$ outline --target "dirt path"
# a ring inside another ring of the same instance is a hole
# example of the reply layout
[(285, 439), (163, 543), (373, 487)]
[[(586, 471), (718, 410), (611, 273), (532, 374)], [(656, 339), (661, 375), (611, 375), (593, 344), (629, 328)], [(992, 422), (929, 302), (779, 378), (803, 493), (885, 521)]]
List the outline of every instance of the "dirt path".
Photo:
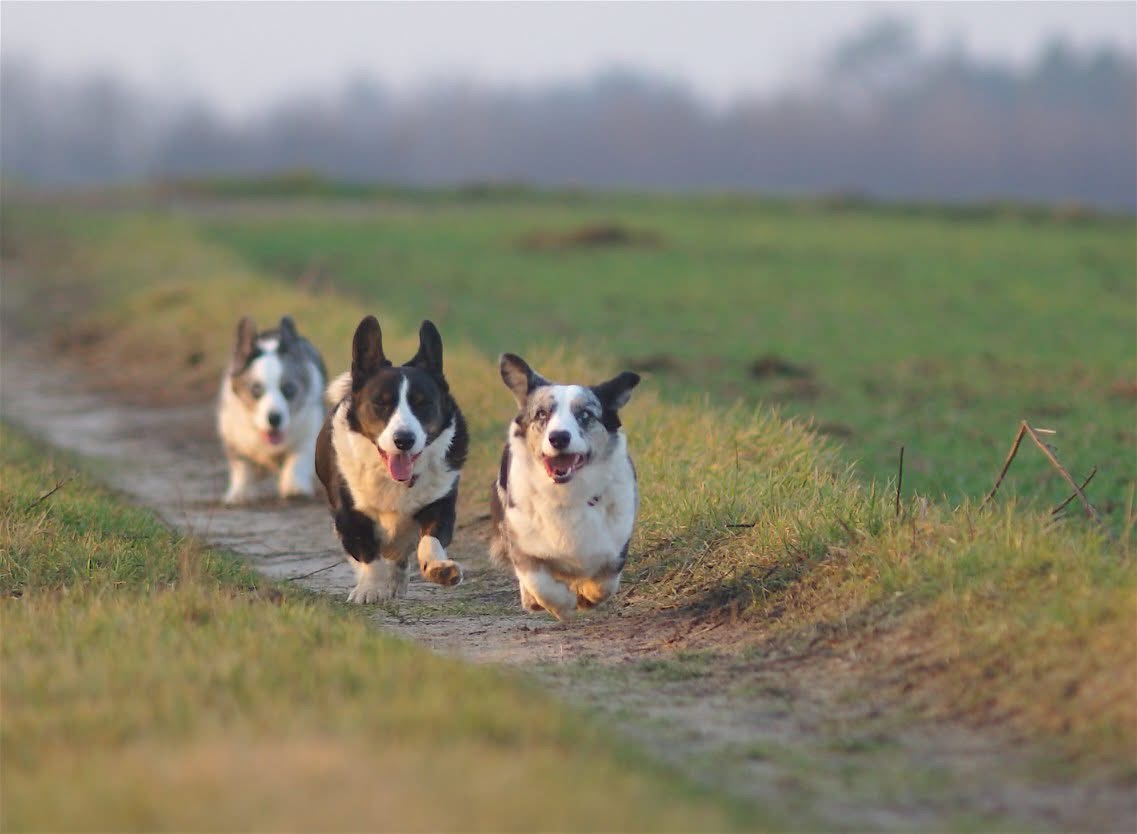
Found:
[[(519, 612), (513, 583), (487, 563), (481, 484), (466, 483), (453, 556), (465, 564), (468, 580), (457, 589), (442, 589), (413, 577), (406, 602), (376, 608), (376, 623), (441, 651), (475, 661), (524, 666), (573, 703), (595, 706), (650, 750), (701, 781), (764, 804), (793, 827), (832, 830), (1056, 829), (1073, 830), (1132, 830), (1137, 819), (1137, 801), (1130, 787), (1088, 777), (1075, 783), (1039, 772), (1036, 761), (989, 735), (920, 721), (861, 683), (866, 679), (855, 657), (820, 654), (796, 658), (758, 657), (729, 651), (729, 627), (700, 640), (700, 625), (670, 612), (644, 612), (619, 604), (567, 627)], [(211, 405), (163, 408), (128, 406), (87, 390), (76, 371), (46, 363), (40, 355), (7, 337), (0, 372), (0, 414), (56, 446), (87, 456), (104, 481), (156, 512), (170, 525), (237, 553), (269, 577), (298, 580), (312, 589), (345, 597), (352, 581), (323, 505), (315, 501), (279, 502), (265, 481), (265, 501), (235, 510), (217, 502), (225, 487), (225, 468), (214, 433)]]

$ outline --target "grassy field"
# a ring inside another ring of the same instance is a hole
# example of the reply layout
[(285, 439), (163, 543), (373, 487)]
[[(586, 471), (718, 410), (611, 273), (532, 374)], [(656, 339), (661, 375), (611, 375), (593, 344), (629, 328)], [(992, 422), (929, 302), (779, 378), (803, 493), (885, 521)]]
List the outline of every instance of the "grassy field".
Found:
[(684, 830), (752, 829), (763, 824), (751, 809), (699, 792), (610, 737), (603, 727), (555, 703), (528, 683), (438, 657), (369, 628), (362, 612), (295, 589), (266, 583), (227, 558), (172, 535), (149, 514), (123, 505), (61, 460), (0, 425), (0, 610), (3, 616), (3, 713), (0, 742), (3, 795), (0, 829), (15, 830), (389, 830), (397, 831)]
[[(1021, 419), (1058, 431), (1055, 446), (1073, 471), (1099, 468), (1092, 492), (1106, 510), (1120, 512), (1137, 472), (1137, 276), (1135, 227), (1131, 219), (1059, 217), (1022, 211), (908, 210), (737, 199), (505, 194), (387, 195), (371, 203), (354, 199), (308, 204), (308, 211), (272, 211), (272, 203), (201, 221), (208, 234), (261, 269), (294, 281), (328, 283), (407, 322), (431, 316), (447, 336), (466, 340), (485, 354), (544, 352), (554, 345), (585, 356), (603, 372), (626, 365), (649, 373), (646, 386), (676, 400), (710, 394), (716, 402), (774, 405), (786, 416), (808, 420), (840, 441), (865, 480), (895, 478), (899, 446), (906, 445), (906, 478), (910, 490), (933, 497), (980, 497), (989, 489)], [(1058, 503), (1068, 493), (1038, 455), (1023, 455), (1006, 486), (1022, 497)]]
[[(744, 305), (714, 301), (707, 285), (682, 282), (664, 266), (685, 238), (714, 265), (729, 261), (716, 244), (734, 228), (737, 287), (750, 273), (771, 275), (741, 241), (764, 216), (772, 247), (791, 247), (794, 275), (809, 276), (828, 263), (830, 285), (840, 284), (839, 242), (825, 243), (825, 225), (841, 231), (850, 251), (875, 251), (940, 276), (938, 296), (970, 304), (949, 279), (954, 222), (984, 241), (973, 253), (994, 283), (989, 292), (1011, 307), (1039, 296), (1021, 276), (1082, 245), (1115, 266), (1132, 227), (1109, 220), (1065, 227), (1047, 218), (904, 216), (711, 201), (405, 197), (389, 195), (372, 203), (230, 203), (212, 198), (176, 213), (59, 206), (5, 210), (4, 253), (34, 271), (42, 298), (94, 299), (71, 313), (58, 333), (62, 349), (90, 364), (127, 395), (142, 389), (176, 400), (212, 398), (237, 313), (250, 312), (265, 322), (290, 311), (337, 369), (345, 365), (350, 333), (363, 311), (378, 312), (395, 356), (411, 353), (410, 335), (424, 314), (442, 322), (449, 378), (471, 422), (473, 452), (466, 483), (489, 482), (511, 405), (490, 358), (500, 347), (523, 350), (554, 377), (599, 377), (618, 368), (617, 355), (666, 349), (684, 362), (726, 356), (714, 340), (675, 334), (718, 334), (737, 351), (705, 380), (715, 399), (689, 396), (703, 378), (662, 371), (641, 387), (625, 414), (643, 486), (641, 521), (633, 545), (628, 584), (640, 605), (735, 606), (757, 654), (771, 640), (808, 645), (818, 635), (880, 645), (882, 673), (905, 678), (911, 698), (952, 719), (1009, 724), (1080, 760), (1089, 757), (1130, 771), (1137, 726), (1131, 683), (1137, 664), (1132, 638), (1137, 581), (1132, 546), (1132, 434), (1130, 403), (1110, 398), (1108, 386), (1132, 370), (1125, 297), (1133, 282), (1121, 272), (1118, 302), (1082, 305), (1081, 322), (1100, 338), (1067, 341), (1081, 358), (1067, 362), (1027, 319), (1003, 328), (1034, 344), (1053, 363), (1048, 370), (1024, 340), (1014, 361), (1033, 369), (1029, 388), (1083, 409), (1074, 373), (1096, 392), (1096, 429), (1060, 432), (1110, 446), (1116, 461), (1093, 493), (1113, 495), (1113, 542), (1074, 514), (1056, 522), (1045, 508), (1004, 497), (994, 507), (920, 500), (907, 489), (898, 515), (890, 487), (851, 466), (845, 450), (752, 402), (723, 405), (751, 355), (772, 351), (815, 366), (814, 375), (836, 390), (844, 383), (816, 358), (762, 338), (753, 323), (740, 330), (707, 323), (710, 308), (737, 323)], [(597, 305), (585, 293), (566, 302), (580, 319), (541, 318), (541, 293), (575, 275), (597, 287), (601, 273), (630, 307), (616, 319), (634, 322), (640, 308), (614, 273), (645, 286), (643, 259), (654, 259), (671, 281), (643, 294), (645, 308), (672, 310), (634, 342), (619, 328), (589, 331)], [(962, 425), (1005, 409), (1008, 421), (989, 440), (991, 460), (965, 454), (967, 431), (934, 442), (957, 445), (958, 478), (987, 486), (1022, 415), (1012, 403), (1024, 391), (960, 360), (995, 400), (955, 414)], [(899, 351), (903, 336), (871, 322), (869, 293), (847, 288), (848, 318), (880, 370), (942, 402), (944, 378), (908, 369), (904, 356), (887, 357), (884, 343)], [(594, 216), (612, 217), (650, 237), (634, 247), (550, 249), (547, 239), (518, 243), (535, 231), (577, 228)], [(846, 372), (861, 360), (828, 333), (842, 306), (835, 296), (815, 308), (830, 311), (826, 327), (801, 319), (795, 344), (825, 343)], [(968, 345), (938, 318), (919, 325), (942, 358)], [(306, 262), (277, 260), (275, 272), (250, 266), (270, 245), (314, 252)], [(970, 322), (973, 306), (956, 313), (971, 334), (993, 333), (995, 319)], [(484, 294), (445, 290), (472, 273), (484, 276)], [(919, 417), (901, 409), (894, 425), (925, 439)], [(785, 300), (812, 314), (810, 299), (780, 284)], [(925, 266), (894, 240), (925, 241)], [(1076, 302), (1054, 268), (1049, 291)], [(480, 497), (467, 490), (462, 512), (484, 512)], [(1055, 323), (1062, 315), (1054, 304), (1029, 320)], [(495, 264), (512, 264), (509, 280), (489, 281)], [(768, 309), (760, 315), (787, 334), (795, 330)], [(335, 267), (318, 265), (322, 252), (345, 252)], [(1060, 451), (1078, 471), (1089, 463), (1063, 445)], [(1021, 280), (996, 282), (998, 259)], [(1014, 476), (1022, 491), (1024, 473), (1042, 473), (1022, 461)], [(744, 383), (772, 391), (794, 379)], [(1047, 502), (1064, 491), (1048, 482), (1040, 487)], [(876, 399), (882, 415), (897, 402), (882, 392)], [(904, 481), (925, 493), (916, 465)], [(801, 413), (824, 405), (822, 393)], [(429, 300), (412, 308), (415, 291)]]

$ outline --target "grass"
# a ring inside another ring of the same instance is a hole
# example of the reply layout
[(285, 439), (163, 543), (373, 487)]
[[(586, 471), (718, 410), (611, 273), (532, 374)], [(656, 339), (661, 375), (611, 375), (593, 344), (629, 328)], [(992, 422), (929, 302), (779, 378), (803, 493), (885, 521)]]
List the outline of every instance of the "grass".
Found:
[[(906, 492), (901, 514), (894, 513), (891, 485), (865, 479), (834, 444), (793, 420), (746, 402), (728, 406), (676, 392), (661, 397), (642, 385), (625, 415), (643, 489), (641, 515), (632, 550), (628, 599), (647, 607), (697, 604), (706, 611), (735, 610), (747, 625), (754, 659), (790, 645), (845, 645), (874, 660), (880, 679), (937, 714), (984, 723), (997, 722), (1043, 738), (1076, 759), (1088, 757), (1126, 768), (1137, 734), (1131, 681), (1137, 665), (1132, 637), (1137, 580), (1133, 549), (1133, 492), (1120, 495), (1113, 517), (1115, 543), (1074, 515), (1057, 521), (1034, 503), (1007, 498), (986, 509), (973, 502), (930, 502)], [(211, 397), (238, 310), (267, 321), (289, 311), (327, 355), (330, 369), (344, 367), (349, 336), (363, 311), (378, 311), (395, 356), (411, 355), (409, 335), (423, 314), (454, 316), (445, 327), (448, 377), (471, 422), (473, 452), (464, 483), (489, 483), (510, 401), (476, 335), (453, 323), (461, 312), (474, 327), (500, 332), (509, 310), (508, 347), (523, 345), (536, 366), (559, 378), (601, 377), (591, 357), (512, 331), (529, 289), (515, 281), (518, 305), (487, 309), (475, 294), (455, 296), (408, 281), (440, 308), (408, 314), (399, 306), (400, 282), (407, 274), (448, 274), (446, 264), (387, 260), (383, 287), (345, 297), (316, 282), (290, 288), (255, 270), (212, 229), (205, 240), (198, 219), (143, 212), (75, 212), (46, 214), (29, 210), (5, 217), (6, 245), (49, 284), (64, 275), (103, 299), (95, 312), (71, 319), (71, 345), (102, 369), (129, 367), (132, 386), (151, 379), (184, 398)], [(442, 201), (427, 211), (415, 203), (395, 202), (386, 232), (379, 221), (292, 220), (273, 206), (254, 224), (243, 205), (233, 209), (266, 241), (311, 236), (311, 245), (372, 229), (376, 251), (386, 251), (385, 235), (403, 235), (411, 258), (428, 257), (430, 232), (437, 232), (436, 258), (470, 264), (478, 252), (434, 225), (433, 212), (450, 222), (467, 210), (466, 235), (514, 239), (498, 226), (502, 218)], [(1025, 221), (996, 217), (973, 233), (1010, 264), (1021, 254), (1029, 267), (1070, 244), (1037, 237)], [(923, 255), (936, 264), (951, 253), (938, 217), (885, 218), (899, 225), (870, 232), (875, 216), (846, 218), (866, 236), (858, 246), (883, 247), (889, 231), (941, 241)], [(1104, 380), (1124, 368), (1126, 352), (1117, 331), (1127, 313), (1101, 308), (1088, 315), (1101, 332), (1090, 378)], [(663, 236), (673, 248), (693, 210), (676, 201), (645, 201), (643, 211), (676, 218)], [(783, 235), (808, 267), (820, 220), (806, 216)], [(1059, 230), (1109, 250), (1130, 232), (1095, 223)], [(675, 302), (672, 332), (708, 327), (706, 309)], [(461, 513), (485, 512), (477, 487), (465, 491)], [(636, 252), (570, 253), (566, 258), (635, 259)], [(745, 230), (729, 202), (721, 205), (726, 229)], [(1034, 297), (1020, 285), (990, 290), (1005, 299)], [(587, 210), (551, 201), (567, 225)], [(770, 208), (771, 222), (790, 224), (794, 211)], [(543, 224), (540, 202), (517, 228)], [(718, 228), (713, 201), (701, 228)], [(1123, 419), (1116, 409), (1100, 416), (1106, 422)], [(449, 315), (444, 304), (455, 297), (462, 303)], [(1010, 329), (1027, 333), (1034, 327), (1021, 322)], [(1016, 422), (1000, 444), (1000, 461)], [(733, 250), (745, 272), (745, 250)], [(920, 379), (934, 397), (934, 379)], [(808, 327), (821, 341), (825, 328)]]
[[(1129, 218), (1087, 218), (1077, 222), (1023, 212), (899, 211), (806, 202), (770, 202), (721, 197), (685, 198), (532, 194), (523, 192), (478, 200), (378, 193), (369, 200), (329, 200), (297, 213), (282, 203), (254, 203), (201, 222), (211, 236), (259, 268), (292, 281), (325, 282), (408, 323), (429, 315), (447, 337), (465, 340), (489, 357), (507, 349), (528, 355), (562, 344), (605, 372), (624, 364), (651, 372), (647, 385), (675, 401), (708, 391), (716, 403), (777, 404), (784, 415), (807, 420), (839, 439), (865, 479), (885, 482), (896, 474), (898, 448), (906, 445), (906, 479), (912, 492), (956, 501), (985, 494), (1022, 418), (1056, 430), (1059, 453), (1076, 473), (1100, 467), (1092, 493), (1107, 510), (1119, 511), (1134, 480), (1137, 413), (1137, 275), (1135, 226)], [(1054, 503), (1064, 498), (1063, 485), (1044, 461), (1023, 456), (1007, 485), (1025, 498)], [(608, 230), (615, 243), (587, 245), (597, 229)]]
[(757, 827), (761, 822), (751, 809), (716, 798), (686, 784), (611, 737), (604, 727), (562, 707), (530, 685), (486, 669), (469, 667), (376, 632), (359, 612), (312, 594), (266, 583), (232, 560), (172, 534), (149, 514), (124, 505), (59, 458), (0, 426), (3, 455), (0, 507), (0, 611), (3, 615), (2, 830), (539, 830), (713, 830)]

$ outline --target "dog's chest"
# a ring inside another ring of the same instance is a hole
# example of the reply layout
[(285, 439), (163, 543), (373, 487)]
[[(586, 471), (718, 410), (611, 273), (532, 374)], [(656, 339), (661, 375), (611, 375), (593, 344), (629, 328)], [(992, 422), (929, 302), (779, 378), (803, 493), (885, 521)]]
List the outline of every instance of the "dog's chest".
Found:
[(452, 425), (425, 449), (415, 468), (415, 482), (411, 488), (391, 479), (375, 445), (363, 436), (350, 430), (341, 415), (336, 416), (333, 434), (333, 440), (338, 468), (350, 491), (355, 509), (379, 523), (390, 536), (394, 536), (410, 517), (429, 504), (447, 495), (453, 487), (459, 474), (446, 466), (445, 455), (455, 430)]
[(617, 559), (631, 535), (635, 513), (635, 489), (630, 464), (621, 460), (614, 472), (598, 473), (606, 476), (568, 485), (571, 493), (562, 486), (540, 483), (543, 474), (523, 466), (517, 468), (525, 471), (511, 474), (510, 505), (506, 509), (506, 518), (513, 542), (525, 553), (537, 558), (551, 559), (589, 574)]

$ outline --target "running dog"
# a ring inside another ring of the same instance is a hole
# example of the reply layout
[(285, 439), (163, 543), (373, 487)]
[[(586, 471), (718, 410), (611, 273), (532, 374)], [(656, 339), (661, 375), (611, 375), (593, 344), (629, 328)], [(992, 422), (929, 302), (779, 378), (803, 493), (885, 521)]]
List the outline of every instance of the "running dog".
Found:
[(418, 353), (403, 366), (393, 366), (384, 354), (380, 326), (372, 315), (360, 322), (353, 339), (351, 371), (340, 376), (328, 389), (328, 400), (336, 403), (320, 432), (316, 448), (316, 471), (326, 490), (337, 534), (357, 573), (357, 583), (346, 599), (355, 603), (372, 603), (405, 595), (409, 551), (415, 550), (422, 575), (429, 581), (448, 587), (462, 582), (462, 567), (446, 556), (454, 531), (459, 474), (468, 452), (467, 426), (444, 377), (441, 335), (431, 321), (422, 322)]
[(314, 454), (316, 439), (325, 416), (323, 397), (326, 380), (325, 364), (313, 345), (298, 334), (292, 318), (284, 315), (276, 329), (258, 333), (252, 319), (246, 316), (238, 324), (232, 358), (222, 381), (217, 412), (217, 425), (229, 466), (229, 481), (224, 503), (235, 504), (249, 500), (258, 469), (279, 470), (279, 496), (312, 496), (314, 489)]
[(560, 620), (570, 619), (577, 609), (590, 609), (617, 591), (634, 523), (638, 498), (636, 476), (618, 414), (641, 377), (628, 371), (596, 386), (553, 384), (534, 371), (521, 357), (506, 353), (500, 359), (500, 375), (516, 399), (520, 411), (510, 425), (498, 475), (491, 492), (491, 555), (497, 564), (512, 567), (519, 582), (521, 605), (528, 611), (545, 610)]

